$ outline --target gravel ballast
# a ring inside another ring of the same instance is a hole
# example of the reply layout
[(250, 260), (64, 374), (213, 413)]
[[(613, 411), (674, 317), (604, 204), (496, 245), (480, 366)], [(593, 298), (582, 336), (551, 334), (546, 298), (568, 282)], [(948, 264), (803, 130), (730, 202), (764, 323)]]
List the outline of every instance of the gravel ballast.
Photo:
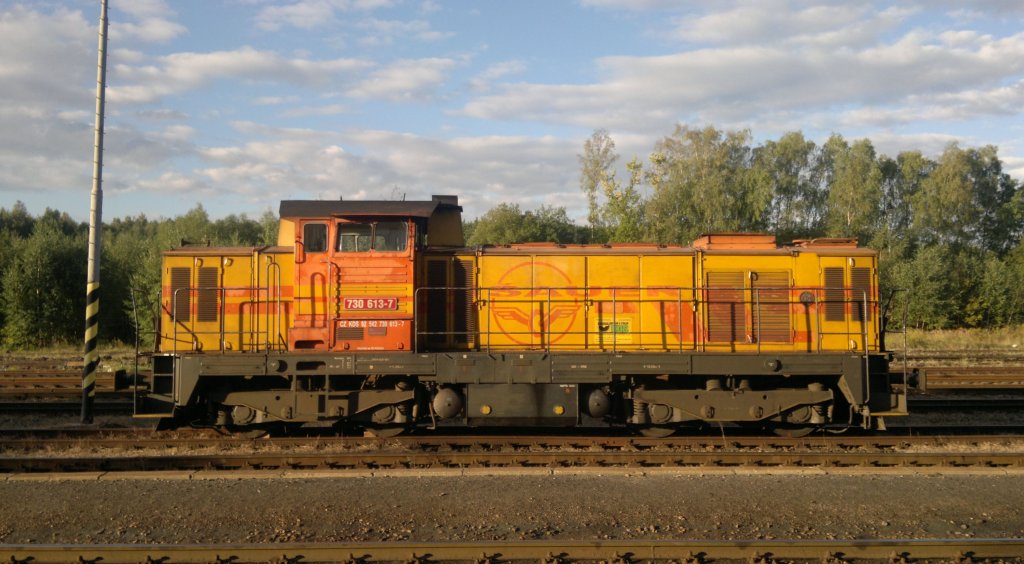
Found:
[(652, 539), (662, 540), (942, 538), (1024, 537), (1024, 490), (1021, 475), (977, 474), (834, 474), (620, 473), (616, 474), (419, 476), (415, 477), (140, 479), (67, 480), (55, 479), (0, 481), (0, 542), (8, 544), (35, 543), (244, 543), (287, 542)]

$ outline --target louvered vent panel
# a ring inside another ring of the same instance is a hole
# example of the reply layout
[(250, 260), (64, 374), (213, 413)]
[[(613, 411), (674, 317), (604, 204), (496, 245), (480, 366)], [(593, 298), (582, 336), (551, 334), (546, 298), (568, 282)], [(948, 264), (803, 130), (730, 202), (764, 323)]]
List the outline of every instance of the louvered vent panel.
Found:
[(792, 341), (792, 337), (789, 298), (790, 277), (788, 272), (772, 272), (766, 273), (758, 272), (752, 282), (753, 288), (757, 291), (753, 316), (755, 330), (759, 332), (758, 338), (760, 342), (788, 343)]
[(824, 270), (825, 286), (824, 294), (825, 302), (825, 321), (845, 321), (845, 315), (844, 269), (841, 267), (826, 267)]
[(218, 281), (219, 275), (218, 268), (214, 267), (200, 267), (198, 272), (197, 309), (197, 321), (202, 322), (211, 322), (218, 320)]
[(360, 327), (337, 327), (335, 336), (337, 341), (347, 341), (364, 340), (364, 328)]
[(851, 287), (853, 290), (851, 297), (854, 305), (852, 309), (853, 319), (858, 322), (863, 320), (864, 301), (866, 295), (868, 302), (867, 320), (871, 319), (870, 301), (872, 296), (871, 291), (871, 268), (865, 267), (855, 267), (851, 269)]
[(447, 259), (434, 259), (427, 262), (427, 286), (434, 289), (421, 291), (426, 301), (427, 325), (426, 331), (431, 334), (427, 336), (427, 342), (431, 344), (444, 344), (447, 338), (444, 334), (447, 330), (448, 291), (436, 288), (444, 288), (448, 286), (447, 277)]
[(709, 342), (746, 342), (746, 325), (743, 283), (745, 274), (741, 272), (709, 272), (707, 276), (708, 296), (708, 318), (707, 322), (708, 338)]
[(453, 286), (460, 289), (455, 290), (453, 313), (453, 329), (456, 333), (455, 338), (455, 343), (464, 344), (475, 344), (476, 314), (473, 298), (475, 285), (475, 272), (473, 259), (456, 259), (453, 263)]
[(190, 319), (190, 313), (191, 297), (188, 288), (190, 287), (191, 269), (187, 267), (172, 267), (170, 273), (171, 285), (172, 315), (174, 320), (178, 322), (188, 322)]

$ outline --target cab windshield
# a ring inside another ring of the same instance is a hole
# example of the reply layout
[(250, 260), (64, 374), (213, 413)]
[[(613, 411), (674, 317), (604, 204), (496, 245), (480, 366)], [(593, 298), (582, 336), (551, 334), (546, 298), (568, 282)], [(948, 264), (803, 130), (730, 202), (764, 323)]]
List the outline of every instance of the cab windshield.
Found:
[(338, 223), (336, 251), (341, 252), (368, 252), (372, 250), (379, 252), (400, 252), (406, 249), (407, 228), (404, 221), (381, 221), (366, 223)]

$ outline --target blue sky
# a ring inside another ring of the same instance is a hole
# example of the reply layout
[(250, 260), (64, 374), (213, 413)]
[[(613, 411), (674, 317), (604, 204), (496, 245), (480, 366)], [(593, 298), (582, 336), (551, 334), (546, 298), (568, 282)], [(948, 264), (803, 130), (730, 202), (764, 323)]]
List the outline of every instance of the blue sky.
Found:
[[(798, 129), (820, 144), (834, 131), (850, 139), (871, 138), (880, 154), (917, 148), (934, 157), (951, 141), (967, 146), (997, 145), (1008, 173), (1024, 179), (1024, 4), (1018, 0), (855, 2), (798, 1), (540, 0), (111, 0), (104, 217), (177, 215), (201, 203), (214, 218), (237, 212), (257, 216), (283, 199), (422, 199), (434, 194), (458, 194), (471, 218), (499, 203), (565, 206), (573, 218), (585, 216), (585, 200), (579, 190), (577, 153), (594, 129), (608, 129), (624, 162), (647, 155), (677, 124), (751, 130), (757, 143)], [(88, 215), (99, 0), (0, 1), (0, 208), (21, 200), (36, 214), (51, 206), (84, 221)]]

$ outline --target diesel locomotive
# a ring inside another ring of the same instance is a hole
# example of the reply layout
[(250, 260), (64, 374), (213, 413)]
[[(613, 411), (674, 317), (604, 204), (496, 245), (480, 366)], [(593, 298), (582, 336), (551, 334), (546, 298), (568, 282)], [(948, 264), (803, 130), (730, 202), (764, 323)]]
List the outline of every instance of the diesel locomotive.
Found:
[(771, 235), (730, 233), (705, 234), (688, 246), (644, 244), (574, 245), (531, 243), (466, 247), (456, 196), (435, 196), (429, 201), (282, 201), (278, 245), (266, 247), (182, 247), (164, 253), (159, 321), (152, 376), (136, 399), (136, 416), (165, 418), (171, 422), (243, 429), (279, 425), (349, 426), (380, 436), (439, 426), (538, 426), (631, 428), (648, 436), (663, 436), (689, 426), (727, 423), (769, 429), (783, 435), (800, 435), (817, 429), (884, 428), (884, 417), (907, 414), (904, 390), (891, 384), (879, 302), (877, 253), (847, 239), (813, 239), (779, 245)]

